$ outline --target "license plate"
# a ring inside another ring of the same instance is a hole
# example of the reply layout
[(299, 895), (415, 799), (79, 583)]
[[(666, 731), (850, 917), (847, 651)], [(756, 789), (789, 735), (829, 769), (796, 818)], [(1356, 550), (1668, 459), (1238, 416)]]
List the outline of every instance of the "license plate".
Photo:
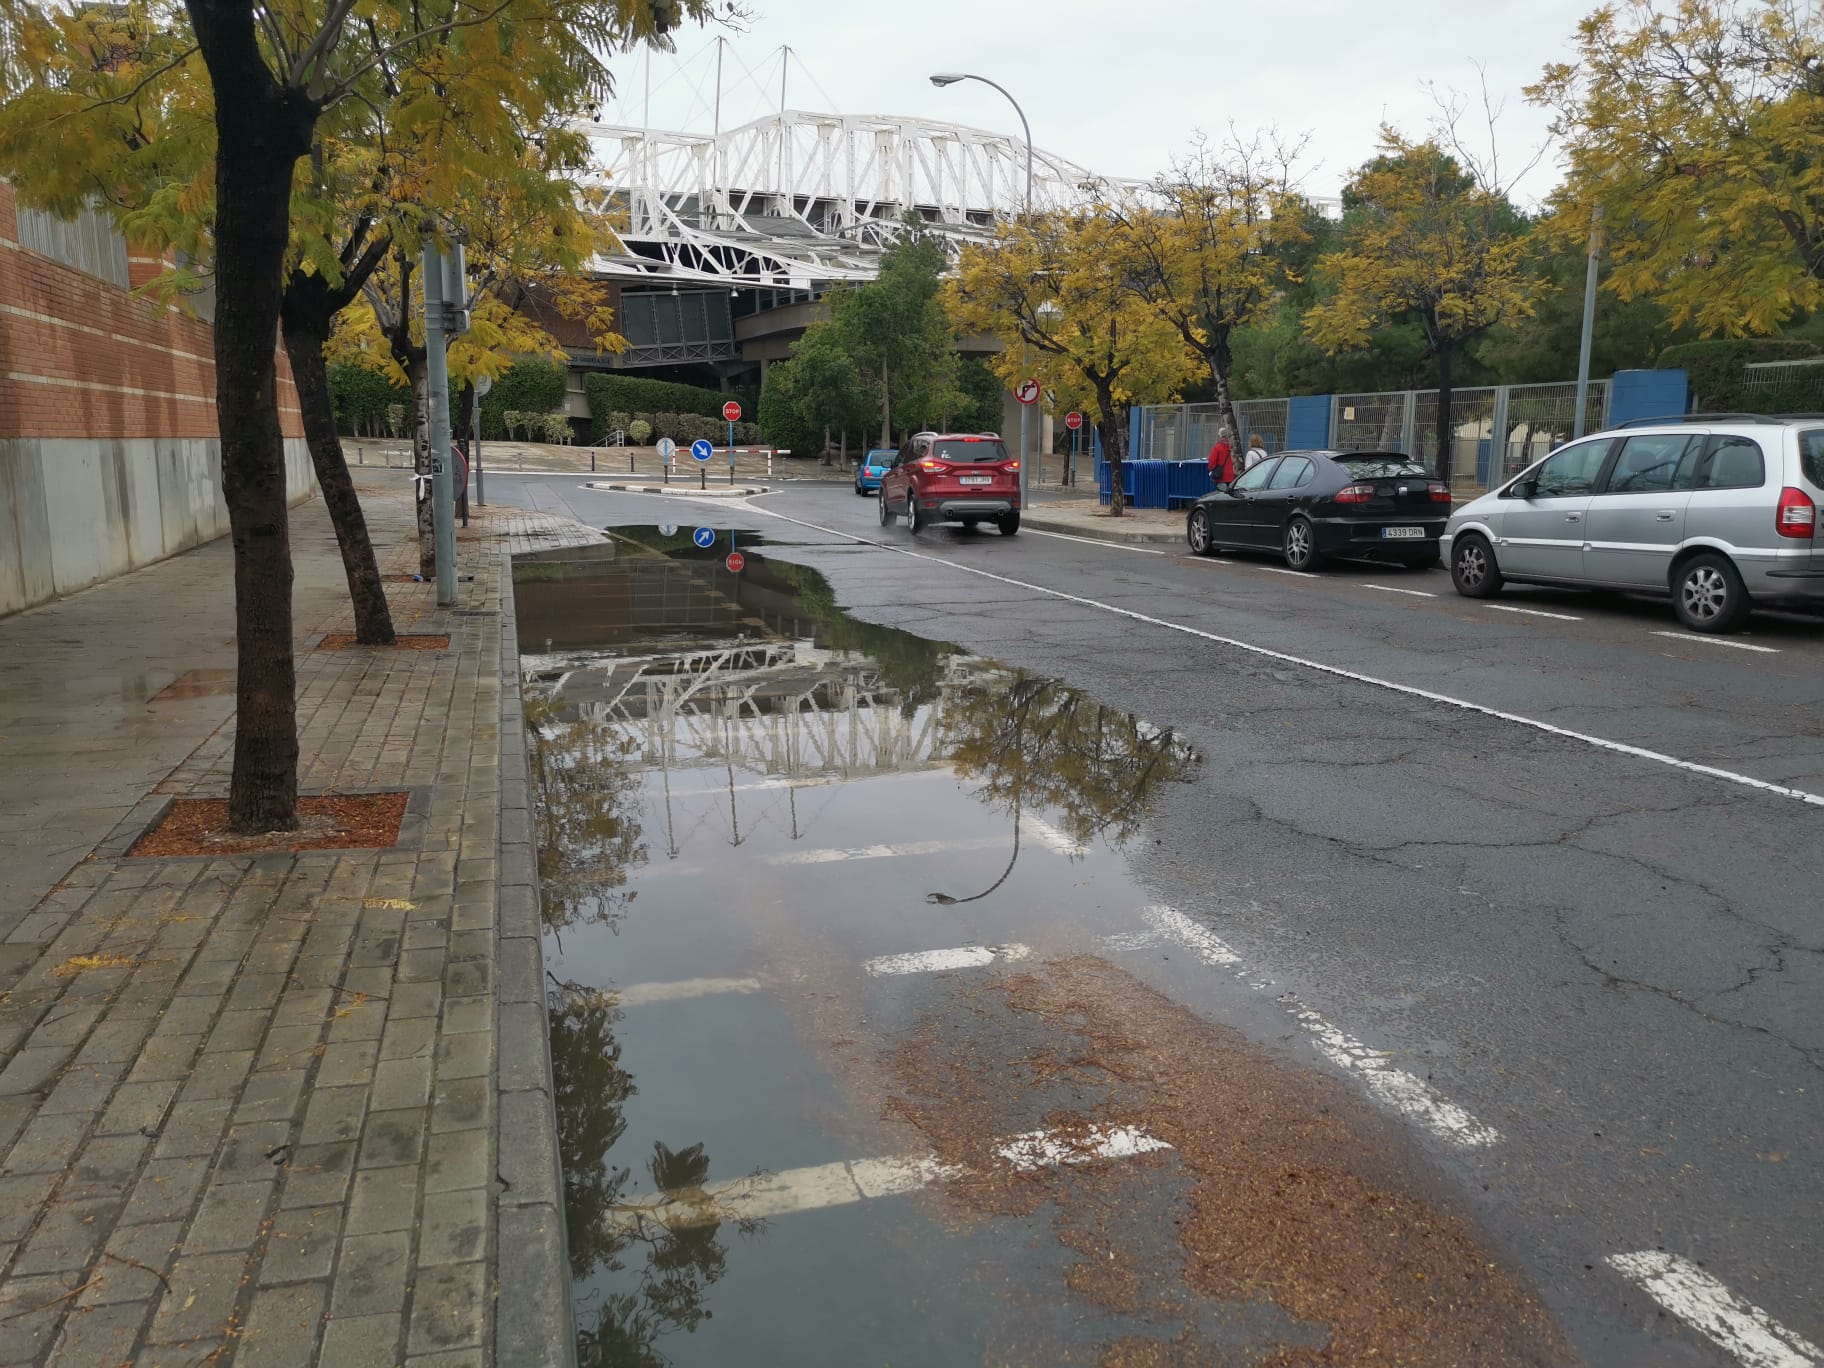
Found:
[(1382, 532), (1383, 539), (1422, 539), (1425, 534), (1424, 529), (1420, 527), (1383, 527)]
[(992, 481), (992, 477), (986, 476), (961, 476), (959, 482), (964, 485), (989, 485)]

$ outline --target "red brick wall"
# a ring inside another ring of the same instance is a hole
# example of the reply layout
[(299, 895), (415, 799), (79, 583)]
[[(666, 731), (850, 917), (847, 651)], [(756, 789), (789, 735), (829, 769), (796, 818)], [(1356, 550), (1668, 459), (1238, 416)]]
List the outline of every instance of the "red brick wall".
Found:
[[(114, 438), (215, 437), (217, 433), (211, 327), (207, 324), (19, 246), (13, 191), (0, 182), (0, 438)], [(302, 436), (296, 395), (282, 353), (279, 357), (279, 400), (285, 435)], [(129, 260), (129, 278), (136, 286), (154, 277), (161, 267), (154, 261), (138, 256)]]

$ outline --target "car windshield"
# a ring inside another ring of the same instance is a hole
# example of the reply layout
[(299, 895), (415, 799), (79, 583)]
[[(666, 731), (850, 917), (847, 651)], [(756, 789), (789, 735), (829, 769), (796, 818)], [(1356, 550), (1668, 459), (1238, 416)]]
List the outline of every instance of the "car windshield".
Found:
[(1798, 434), (1801, 462), (1804, 477), (1815, 487), (1824, 488), (1824, 429), (1804, 431)]
[(965, 438), (944, 438), (936, 440), (933, 445), (933, 456), (956, 463), (1002, 461), (1008, 459), (1008, 453), (1002, 441), (996, 437), (969, 437)]
[(1344, 455), (1335, 458), (1352, 476), (1359, 479), (1401, 477), (1424, 477), (1429, 473), (1424, 467), (1399, 454), (1376, 453), (1378, 454)]
[(885, 465), (892, 461), (896, 453), (891, 450), (874, 450), (867, 453), (866, 463), (871, 466)]

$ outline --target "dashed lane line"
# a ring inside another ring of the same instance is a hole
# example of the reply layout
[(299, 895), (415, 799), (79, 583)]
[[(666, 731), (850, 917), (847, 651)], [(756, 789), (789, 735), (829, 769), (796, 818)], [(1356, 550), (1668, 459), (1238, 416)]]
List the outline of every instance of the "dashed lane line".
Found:
[(613, 990), (604, 990), (603, 996), (612, 996), (618, 1006), (629, 1007), (664, 1001), (678, 1000), (723, 994), (748, 994), (762, 991), (765, 984), (757, 977), (707, 977), (684, 980), (647, 982)]
[(1364, 583), (1362, 587), (1379, 591), (1403, 595), (1433, 599), (1437, 597), (1435, 593), (1373, 583)]
[(1068, 541), (1106, 549), (1131, 551), (1144, 554), (1163, 555), (1174, 554), (1161, 549), (1111, 541), (1104, 539), (1083, 537), (1031, 528), (1026, 528), (1028, 534), (1048, 538)]
[[(1290, 993), (1277, 1000), (1312, 1037), (1318, 1053), (1356, 1078), (1373, 1098), (1460, 1148), (1484, 1148), (1501, 1142), (1501, 1133), (1446, 1099), (1417, 1075), (1390, 1066), (1390, 1056), (1345, 1033)], [(1145, 919), (1157, 932), (1180, 943), (1213, 967), (1227, 969), (1256, 990), (1269, 990), (1271, 982), (1252, 975), (1238, 954), (1210, 930), (1179, 911), (1162, 905), (1146, 908)]]
[[(1685, 771), (1818, 807), (1824, 807), (1824, 795), (1583, 732), (1433, 690), (1405, 684), (1252, 643), (1058, 589), (822, 526), (755, 504), (748, 507), (752, 512), (996, 582), (1208, 641), (1263, 658), (1495, 719), (1609, 752)], [(1582, 619), (1537, 610), (1508, 608), (1513, 611), (1577, 621)]]
[(1318, 579), (1323, 577), (1310, 572), (1300, 572), (1287, 567), (1259, 566), (1257, 568), (1268, 572), (1287, 576), (1311, 579)]
[(1510, 605), (1485, 603), (1481, 606), (1492, 610), (1561, 621), (1582, 621), (1581, 617), (1570, 615)]
[(1605, 1262), (1638, 1286), (1668, 1312), (1724, 1349), (1744, 1368), (1807, 1368), (1824, 1362), (1824, 1350), (1772, 1319), (1763, 1309), (1747, 1302), (1688, 1258), (1657, 1250), (1611, 1255)]
[(1659, 637), (1729, 648), (1755, 653), (1774, 654), (1781, 653), (1779, 649), (1720, 637), (1664, 630), (1651, 633)]
[[(725, 1222), (746, 1221), (842, 1205), (907, 1193), (966, 1175), (967, 1169), (943, 1162), (931, 1153), (845, 1161), (724, 1181), (682, 1191), (654, 1194), (612, 1207), (603, 1220), (610, 1229), (636, 1228), (649, 1221), (674, 1230)], [(1008, 1137), (995, 1145), (996, 1158), (1017, 1172), (1136, 1157), (1172, 1147), (1138, 1126), (1093, 1126), (1077, 1131), (1042, 1129)]]

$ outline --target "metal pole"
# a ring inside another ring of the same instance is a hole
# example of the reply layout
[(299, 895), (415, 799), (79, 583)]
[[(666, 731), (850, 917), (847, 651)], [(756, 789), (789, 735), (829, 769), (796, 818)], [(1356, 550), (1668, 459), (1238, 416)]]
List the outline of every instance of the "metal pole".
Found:
[(1588, 249), (1579, 360), (1572, 436), (1574, 441), (1585, 433), (1593, 334), (1593, 325), (1599, 269), (1601, 222), (1602, 212), (1599, 206), (1593, 218)]
[(471, 437), (475, 485), (475, 502), (478, 507), (485, 506), (482, 458), (482, 436), (480, 431), (479, 414), (480, 393), (472, 390)]
[(423, 279), (427, 373), (429, 388), (434, 547), (438, 605), (453, 606), (457, 595), (453, 481), (451, 465), (445, 305), (443, 296), (444, 270), (442, 255), (433, 243), (426, 243), (423, 256)]

